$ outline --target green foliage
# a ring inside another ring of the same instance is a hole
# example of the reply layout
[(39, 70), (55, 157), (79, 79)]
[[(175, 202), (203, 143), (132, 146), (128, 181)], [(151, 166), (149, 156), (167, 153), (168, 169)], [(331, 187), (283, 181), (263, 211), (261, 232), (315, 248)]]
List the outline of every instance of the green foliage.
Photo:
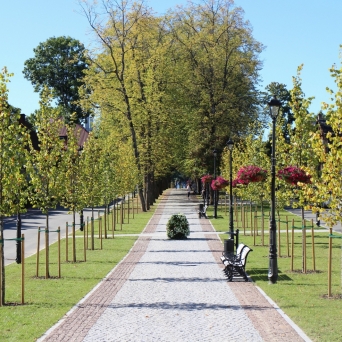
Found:
[[(19, 124), (20, 115), (20, 111), (14, 110), (8, 103), (8, 93), (7, 84), (12, 75), (8, 73), (5, 67), (0, 74), (0, 240), (4, 240), (4, 225), (3, 220), (4, 216), (9, 216), (19, 212), (23, 211), (27, 200), (27, 180), (24, 166), (25, 164), (25, 148), (29, 139), (29, 135), (25, 132), (25, 128)], [(2, 302), (5, 302), (5, 279), (4, 256), (4, 250), (2, 247), (0, 257), (2, 261), (2, 266), (0, 271), (2, 276)]]
[(21, 210), (25, 206), (27, 199), (27, 181), (24, 168), (25, 160), (25, 147), (29, 139), (28, 133), (26, 132), (24, 127), (19, 124), (20, 116), (20, 110), (13, 110), (13, 107), (9, 106), (7, 101), (8, 95), (7, 84), (11, 76), (4, 68), (0, 74), (0, 163), (0, 217), (9, 216)]
[(77, 112), (77, 119), (81, 120), (88, 116), (88, 113), (84, 113), (82, 109), (77, 102), (79, 99), (78, 89), (84, 85), (83, 76), (84, 78), (84, 72), (88, 67), (84, 45), (77, 40), (70, 37), (60, 36), (62, 37), (53, 37), (41, 43), (34, 49), (35, 57), (29, 59), (25, 61), (25, 67), (23, 71), (25, 78), (32, 82), (36, 92), (42, 92), (46, 86), (52, 91), (54, 97), (57, 101), (58, 105), (62, 107), (64, 116), (70, 119), (73, 112)]
[[(271, 82), (270, 84), (266, 86), (265, 91), (264, 97), (262, 101), (264, 104), (268, 104), (273, 96), (275, 95), (281, 103), (282, 127), (282, 133), (285, 139), (285, 141), (289, 143), (290, 138), (289, 136), (292, 125), (294, 121), (294, 118), (291, 106), (290, 107), (291, 96), (290, 91), (288, 91), (285, 84), (275, 82)], [(264, 109), (264, 115), (269, 118), (269, 106), (267, 105)]]
[(183, 113), (183, 128), (188, 138), (187, 148), (185, 152), (186, 165), (185, 172), (199, 176), (205, 173), (212, 173), (213, 158), (211, 152), (213, 148), (222, 151), (229, 136), (241, 136), (245, 134), (249, 123), (259, 119), (257, 86), (258, 80), (258, 73), (261, 63), (257, 57), (263, 48), (252, 36), (248, 23), (244, 22), (242, 9), (234, 7), (233, 1), (219, 0), (197, 4), (191, 3), (170, 13), (167, 23), (172, 34), (171, 56), (176, 56), (172, 65), (177, 71), (173, 77), (176, 81), (169, 85), (172, 93), (177, 94), (178, 102)]
[[(341, 202), (342, 196), (342, 180), (341, 169), (342, 153), (341, 149), (342, 143), (342, 107), (341, 103), (342, 87), (342, 68), (338, 69), (334, 65), (330, 71), (337, 87), (337, 91), (328, 90), (334, 103), (329, 105), (325, 103), (321, 106), (326, 112), (327, 124), (331, 126), (332, 132), (328, 132), (325, 136), (324, 132), (318, 131), (312, 135), (311, 143), (313, 144), (315, 153), (319, 159), (320, 165), (314, 179), (316, 188), (311, 195), (313, 199), (313, 210), (319, 212), (330, 227), (334, 226), (338, 222), (342, 220)], [(322, 206), (322, 202), (329, 202), (329, 210), (325, 210)]]
[(185, 238), (190, 235), (189, 224), (187, 219), (185, 215), (183, 214), (175, 214), (170, 217), (170, 218), (167, 223), (167, 236), (171, 239), (180, 239)]
[(58, 108), (53, 108), (51, 105), (52, 100), (51, 95), (47, 89), (42, 94), (40, 102), (40, 108), (37, 112), (36, 124), (39, 143), (39, 150), (35, 150), (31, 144), (27, 156), (27, 162), (26, 166), (30, 177), (30, 201), (34, 207), (40, 208), (42, 212), (47, 213), (49, 208), (55, 208), (60, 201), (64, 192), (65, 188), (66, 160), (64, 157), (66, 149), (65, 142), (59, 138), (59, 133), (65, 122), (61, 118), (61, 114)]
[[(302, 263), (302, 231), (296, 229), (294, 235), (294, 272), (291, 272), (291, 258), (287, 257), (286, 235), (285, 231), (286, 227), (285, 220), (286, 215), (289, 221), (295, 220), (295, 226), (302, 227), (300, 217), (293, 215), (285, 210), (281, 210), (281, 228), (282, 232), (280, 236), (282, 256), (277, 258), (279, 273), (277, 284), (269, 286), (268, 275), (269, 234), (265, 234), (265, 245), (261, 246), (261, 234), (255, 237), (248, 232), (245, 236), (240, 228), (239, 241), (251, 247), (253, 251), (248, 258), (246, 270), (256, 284), (314, 341), (340, 341), (340, 325), (335, 322), (341, 311), (341, 239), (333, 239), (332, 286), (333, 298), (327, 299), (328, 285), (328, 231), (324, 232), (314, 231), (316, 272), (312, 272), (312, 236), (311, 229), (307, 230), (306, 236), (307, 246), (307, 274), (301, 273)], [(210, 220), (217, 232), (227, 232), (227, 220)], [(227, 238), (226, 234), (220, 235), (222, 241)], [(307, 227), (311, 227), (311, 223), (307, 221)], [(219, 208), (218, 215), (223, 215)], [(268, 220), (265, 216), (265, 227)], [(238, 225), (241, 227), (241, 220)], [(254, 238), (257, 244), (254, 245)], [(259, 232), (261, 226), (259, 222)]]

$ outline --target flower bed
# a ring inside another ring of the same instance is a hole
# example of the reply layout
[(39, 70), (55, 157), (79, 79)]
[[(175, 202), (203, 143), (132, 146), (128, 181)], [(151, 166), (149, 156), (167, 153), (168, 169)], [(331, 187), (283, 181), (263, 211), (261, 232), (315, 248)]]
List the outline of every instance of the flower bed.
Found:
[(310, 175), (300, 168), (299, 168), (295, 166), (289, 166), (278, 171), (277, 176), (278, 178), (283, 180), (287, 183), (293, 185), (298, 185), (298, 182), (302, 183), (307, 184), (311, 183), (311, 175)]
[(185, 215), (183, 214), (175, 214), (170, 217), (170, 218), (167, 223), (167, 236), (171, 239), (185, 239), (190, 235), (189, 224), (187, 219)]
[(252, 182), (261, 182), (266, 180), (267, 176), (267, 170), (261, 169), (260, 167), (253, 165), (249, 165), (240, 168), (237, 174), (237, 180), (239, 184), (242, 184), (247, 185)]

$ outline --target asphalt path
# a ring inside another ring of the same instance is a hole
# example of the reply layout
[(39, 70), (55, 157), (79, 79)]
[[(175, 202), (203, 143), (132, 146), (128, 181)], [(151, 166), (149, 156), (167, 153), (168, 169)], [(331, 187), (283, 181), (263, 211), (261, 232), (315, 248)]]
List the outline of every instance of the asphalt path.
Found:
[[(21, 228), (22, 232), (25, 236), (25, 257), (29, 257), (37, 252), (38, 227), (44, 229), (46, 225), (46, 215), (37, 209), (29, 209), (27, 213), (21, 214), (22, 227)], [(5, 265), (15, 262), (16, 256), (16, 241), (12, 240), (5, 240), (8, 239), (12, 239), (16, 238), (17, 232), (17, 219), (15, 215), (14, 217), (5, 218), (4, 223), (4, 245)], [(61, 232), (61, 238), (65, 238), (66, 234), (66, 222), (71, 225), (73, 216), (66, 208), (57, 208), (57, 209), (49, 211), (49, 231), (56, 231), (59, 227)], [(58, 236), (57, 232), (51, 232), (49, 235), (50, 244), (56, 243)], [(45, 249), (44, 234), (41, 234), (41, 242), (40, 249)], [(76, 214), (76, 229), (79, 229), (80, 218), (78, 214)], [(91, 215), (91, 210), (84, 210), (84, 221), (86, 217)], [(96, 208), (96, 210), (103, 210), (103, 208)]]
[[(315, 225), (316, 223), (316, 214), (311, 211), (304, 210), (304, 217), (305, 219), (310, 221), (312, 219)], [(301, 210), (300, 208), (296, 209), (292, 208), (286, 208), (286, 210), (300, 217), (302, 216)], [(339, 223), (334, 226), (333, 227), (333, 231), (336, 232), (342, 233), (342, 226), (340, 221)], [(328, 229), (328, 227), (324, 221), (325, 220), (321, 220), (320, 223), (320, 228), (324, 229), (324, 228)]]

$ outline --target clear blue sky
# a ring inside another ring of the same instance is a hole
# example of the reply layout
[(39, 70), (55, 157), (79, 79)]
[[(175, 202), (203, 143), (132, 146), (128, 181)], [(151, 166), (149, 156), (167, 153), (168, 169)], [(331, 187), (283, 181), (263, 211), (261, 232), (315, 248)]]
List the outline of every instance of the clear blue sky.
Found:
[[(266, 47), (261, 55), (264, 65), (261, 74), (264, 86), (273, 81), (286, 84), (289, 90), (292, 86), (292, 76), (296, 75), (297, 67), (303, 63), (304, 67), (302, 74), (303, 81), (302, 86), (306, 96), (316, 96), (310, 110), (316, 114), (320, 109), (320, 102), (325, 101), (329, 102), (329, 97), (325, 89), (328, 86), (334, 88), (334, 83), (328, 70), (334, 62), (340, 68), (339, 51), (339, 46), (342, 42), (342, 1), (336, 0), (236, 0), (235, 4), (243, 8), (245, 12), (245, 20), (249, 20), (253, 28), (253, 36)], [(40, 43), (53, 36), (67, 35), (80, 40), (87, 46), (91, 39), (88, 23), (84, 17), (78, 13), (80, 9), (76, 0), (10, 0), (2, 2), (0, 11), (1, 15), (0, 26), (1, 37), (0, 68), (6, 66), (14, 75), (9, 86), (9, 101), (13, 106), (21, 108), (24, 113), (29, 114), (38, 108), (38, 95), (33, 92), (33, 88), (30, 82), (23, 78), (22, 72), (25, 60), (34, 56), (33, 49)], [(186, 4), (186, 0), (150, 0), (149, 4), (157, 13), (164, 13), (169, 8), (181, 4)]]

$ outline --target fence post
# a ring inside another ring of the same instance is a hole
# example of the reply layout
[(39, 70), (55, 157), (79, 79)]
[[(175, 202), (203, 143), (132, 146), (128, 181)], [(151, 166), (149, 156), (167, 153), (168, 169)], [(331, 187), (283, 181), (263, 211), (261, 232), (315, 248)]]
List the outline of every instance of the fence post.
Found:
[(295, 270), (294, 269), (294, 219), (292, 219), (292, 226), (291, 243), (291, 271)]
[(68, 222), (66, 222), (66, 262), (68, 262)]
[(314, 226), (313, 219), (311, 219), (311, 223), (312, 227), (311, 232), (312, 230), (312, 251), (313, 267), (313, 271), (316, 271), (315, 264), (315, 249), (314, 234)]
[(40, 248), (40, 227), (38, 227), (38, 233), (37, 246), (36, 263), (36, 275), (37, 279), (39, 275), (39, 258), (40, 250), (39, 252)]
[(60, 227), (58, 227), (58, 232), (57, 230), (58, 236), (58, 277), (61, 278), (61, 251), (60, 234)]
[(288, 216), (286, 216), (286, 236), (287, 250), (287, 254), (288, 258), (290, 256), (289, 249), (289, 237), (288, 222)]
[(45, 279), (48, 279), (49, 277), (49, 248), (48, 241), (49, 235), (48, 237), (49, 232), (47, 228), (45, 230), (45, 253), (46, 257), (45, 264), (46, 264), (45, 271)]
[(332, 228), (329, 228), (329, 250), (328, 267), (328, 297), (331, 297), (332, 295), (331, 289), (332, 281)]
[(21, 299), (21, 304), (24, 304), (24, 298), (25, 280), (25, 268), (24, 264), (25, 256), (25, 248), (24, 243), (25, 239), (24, 238), (24, 234), (22, 234), (21, 237), (21, 258), (22, 272), (21, 277), (22, 275)]

